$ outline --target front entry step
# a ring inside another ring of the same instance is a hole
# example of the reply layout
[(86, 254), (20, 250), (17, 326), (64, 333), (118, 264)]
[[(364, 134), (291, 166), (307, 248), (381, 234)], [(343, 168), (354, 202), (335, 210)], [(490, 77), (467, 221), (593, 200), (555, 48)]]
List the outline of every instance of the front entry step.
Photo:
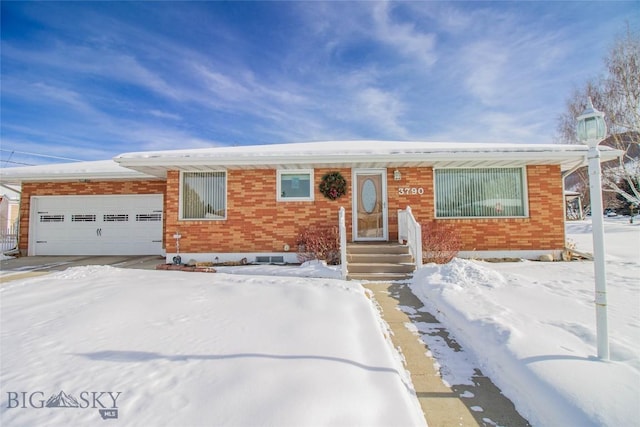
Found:
[(410, 279), (415, 268), (415, 264), (407, 246), (398, 244), (380, 243), (373, 244), (371, 243), (351, 243), (347, 245), (347, 259), (348, 279), (375, 281), (392, 281), (405, 280)]

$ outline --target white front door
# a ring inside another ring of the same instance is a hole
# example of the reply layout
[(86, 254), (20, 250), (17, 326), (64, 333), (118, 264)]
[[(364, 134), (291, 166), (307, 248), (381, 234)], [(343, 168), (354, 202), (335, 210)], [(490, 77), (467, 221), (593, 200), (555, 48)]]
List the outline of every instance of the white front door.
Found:
[(35, 196), (31, 198), (31, 210), (29, 240), (29, 255), (162, 255), (163, 196), (155, 194), (146, 195), (88, 196)]
[(387, 189), (386, 176), (386, 169), (354, 169), (352, 182), (353, 186), (353, 241), (388, 241), (388, 236)]

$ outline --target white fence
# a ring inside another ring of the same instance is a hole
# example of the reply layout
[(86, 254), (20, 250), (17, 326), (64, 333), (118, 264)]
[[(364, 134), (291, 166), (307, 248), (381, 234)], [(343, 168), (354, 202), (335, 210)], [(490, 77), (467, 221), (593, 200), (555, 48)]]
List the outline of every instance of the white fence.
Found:
[(402, 245), (405, 241), (415, 261), (416, 269), (420, 268), (422, 265), (422, 233), (420, 224), (416, 220), (412, 213), (411, 209), (408, 205), (405, 210), (398, 210), (398, 240)]
[(18, 236), (19, 224), (17, 220), (12, 226), (6, 229), (0, 230), (0, 252), (4, 252), (9, 251), (17, 247)]

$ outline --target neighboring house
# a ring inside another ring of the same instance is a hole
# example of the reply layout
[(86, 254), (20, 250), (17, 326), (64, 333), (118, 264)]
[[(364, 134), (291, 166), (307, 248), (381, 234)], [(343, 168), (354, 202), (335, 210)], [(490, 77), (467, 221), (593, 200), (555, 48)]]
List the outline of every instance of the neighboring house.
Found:
[(0, 230), (4, 231), (10, 229), (15, 225), (18, 218), (18, 214), (20, 199), (20, 194), (18, 190), (8, 187), (0, 189), (5, 193), (0, 193)]
[(4, 252), (13, 250), (17, 247), (18, 233), (18, 226), (17, 222), (19, 203), (18, 193), (6, 187), (7, 193), (0, 195), (0, 252)]
[(9, 198), (5, 195), (0, 195), (0, 230), (8, 229), (10, 225), (9, 218)]
[[(26, 254), (164, 254), (170, 261), (179, 250), (183, 260), (218, 261), (247, 259), (251, 262), (259, 256), (277, 256), (289, 262), (296, 262), (297, 237), (302, 229), (316, 224), (337, 225), (339, 207), (345, 207), (349, 242), (375, 242), (398, 241), (398, 211), (410, 206), (416, 219), (427, 226), (432, 221), (455, 224), (462, 237), (463, 256), (533, 258), (545, 253), (559, 253), (565, 247), (563, 173), (586, 163), (587, 147), (578, 145), (446, 143), (371, 141), (323, 142), (126, 153), (107, 161), (2, 169), (0, 181), (22, 185), (20, 250)], [(324, 196), (318, 189), (324, 175), (337, 171), (347, 180), (346, 194), (334, 201)], [(622, 153), (603, 146), (602, 161), (614, 159)]]
[(565, 216), (567, 220), (584, 220), (584, 213), (582, 205), (581, 194), (578, 192), (566, 190), (565, 193), (565, 200), (566, 204), (565, 209), (566, 209)]

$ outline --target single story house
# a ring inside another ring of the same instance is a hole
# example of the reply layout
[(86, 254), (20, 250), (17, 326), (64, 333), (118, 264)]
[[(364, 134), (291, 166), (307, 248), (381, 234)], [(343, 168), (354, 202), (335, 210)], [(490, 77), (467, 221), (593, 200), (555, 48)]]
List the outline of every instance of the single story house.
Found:
[[(417, 222), (428, 224), (434, 221), (454, 224), (462, 236), (462, 256), (532, 258), (562, 251), (565, 246), (563, 174), (586, 164), (587, 147), (579, 145), (401, 142), (395, 141), (337, 141), (123, 153), (112, 160), (2, 169), (0, 182), (21, 185), (20, 228), (19, 250), (25, 255), (163, 254), (169, 262), (179, 252), (183, 260), (212, 261), (275, 259), (296, 262), (297, 237), (302, 229), (318, 224), (338, 225), (338, 208), (345, 207), (347, 236), (349, 242), (384, 242), (398, 240), (398, 212), (410, 206)], [(602, 146), (602, 162), (619, 157), (620, 151)]]

